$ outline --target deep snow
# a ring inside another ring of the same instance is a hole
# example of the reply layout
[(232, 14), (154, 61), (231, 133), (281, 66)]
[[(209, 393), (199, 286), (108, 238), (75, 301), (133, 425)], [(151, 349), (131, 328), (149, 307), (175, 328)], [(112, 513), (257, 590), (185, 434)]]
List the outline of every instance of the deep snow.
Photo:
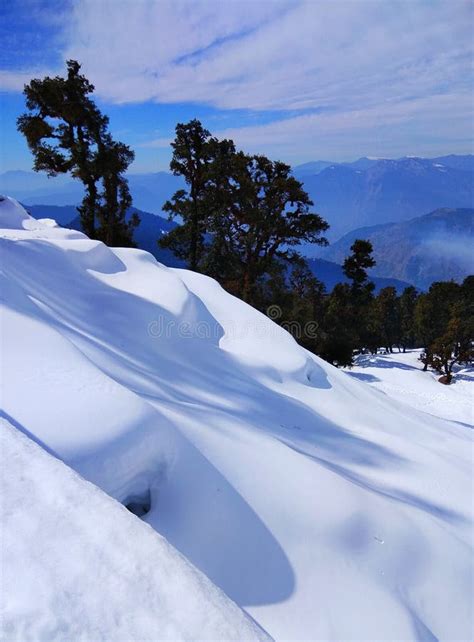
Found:
[(1, 481), (2, 548), (4, 556), (2, 567), (2, 640), (82, 641), (87, 642), (118, 640), (269, 640), (250, 619), (201, 573), (194, 568), (165, 540), (123, 507), (47, 453), (1, 418), (0, 446), (3, 462)]
[(10, 422), (113, 497), (125, 503), (151, 495), (151, 511), (143, 518), (276, 639), (339, 640), (468, 640), (472, 624), (472, 431), (465, 426), (419, 411), (334, 368), (298, 346), (290, 336), (263, 315), (223, 291), (215, 281), (189, 271), (168, 269), (140, 250), (109, 248), (80, 234), (27, 218), (15, 201), (0, 202), (0, 217), (8, 222), (1, 231), (2, 279), (3, 405)]

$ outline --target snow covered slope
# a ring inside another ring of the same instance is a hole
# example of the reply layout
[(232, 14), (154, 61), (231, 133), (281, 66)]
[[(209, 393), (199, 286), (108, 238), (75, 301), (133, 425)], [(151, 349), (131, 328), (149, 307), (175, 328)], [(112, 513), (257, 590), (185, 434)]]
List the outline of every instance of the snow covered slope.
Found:
[(448, 386), (442, 385), (437, 381), (440, 375), (430, 370), (423, 372), (419, 359), (421, 350), (410, 350), (404, 353), (369, 355), (357, 355), (355, 366), (347, 371), (353, 377), (369, 384), (402, 403), (435, 416), (456, 421), (469, 427), (474, 426), (474, 371), (471, 367), (461, 366), (455, 367), (455, 376), (452, 384)]
[(164, 268), (145, 252), (129, 249), (111, 249), (83, 235), (29, 219), (14, 201), (0, 202), (0, 216), (9, 223), (0, 232), (4, 302), (2, 316), (4, 410), (10, 422), (118, 500), (151, 509), (143, 518), (278, 640), (468, 640), (472, 623), (472, 430), (412, 409), (329, 365), (299, 347), (289, 335), (263, 315), (223, 291), (215, 281), (192, 272)]
[(0, 440), (3, 464), (1, 477), (2, 557), (2, 640), (90, 641), (129, 640), (269, 640), (267, 636), (232, 602), (161, 537), (113, 500), (47, 453), (2, 418)]

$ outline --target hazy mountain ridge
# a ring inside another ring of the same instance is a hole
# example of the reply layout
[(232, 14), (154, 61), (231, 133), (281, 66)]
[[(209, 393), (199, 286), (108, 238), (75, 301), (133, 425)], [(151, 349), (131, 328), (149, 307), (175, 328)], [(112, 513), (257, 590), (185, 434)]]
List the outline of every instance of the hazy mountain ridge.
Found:
[[(363, 161), (369, 161), (367, 169), (357, 169), (353, 165), (335, 164), (325, 168), (317, 174), (300, 176), (315, 205), (315, 209), (331, 224), (330, 238), (344, 234), (355, 228), (384, 223), (405, 221), (441, 207), (455, 208), (472, 207), (474, 200), (472, 157), (456, 157), (462, 169), (452, 166), (453, 159), (448, 158), (449, 166), (442, 157), (437, 159), (406, 158), (397, 160), (379, 160), (361, 159), (355, 163), (363, 166)], [(317, 250), (309, 248), (308, 253), (316, 254)], [(299, 176), (297, 167), (294, 175)]]
[[(474, 155), (448, 155), (429, 159), (406, 157), (394, 160), (388, 159), (361, 158), (351, 163), (331, 163), (327, 161), (315, 161), (294, 167), (294, 175), (301, 179), (315, 204), (315, 208), (330, 224), (329, 237), (332, 241), (354, 229), (357, 237), (373, 234), (376, 227), (395, 224), (414, 219), (439, 208), (471, 208), (474, 203)], [(442, 247), (443, 259), (434, 270), (428, 249), (410, 259), (414, 241), (400, 236), (396, 250), (388, 243), (380, 245), (387, 250), (387, 257), (383, 257), (379, 248), (375, 275), (414, 283), (420, 287), (428, 287), (430, 278), (460, 278), (465, 273), (469, 250), (467, 238), (452, 239)], [(161, 206), (175, 191), (183, 186), (183, 179), (166, 172), (146, 174), (130, 174), (129, 179), (135, 207), (139, 210), (142, 222), (135, 235), (139, 246), (155, 255), (163, 263), (175, 266), (180, 265), (171, 254), (157, 249), (156, 240), (170, 224), (163, 218), (156, 219), (152, 214), (162, 214)], [(52, 179), (34, 172), (12, 171), (0, 175), (0, 191), (20, 199), (37, 216), (59, 216), (59, 211), (36, 210), (34, 204), (40, 203), (47, 207), (80, 203), (82, 196), (82, 185), (63, 176)], [(337, 243), (327, 250), (309, 245), (301, 247), (302, 252), (310, 257), (318, 257), (340, 264), (349, 251), (345, 245), (343, 253), (337, 250), (342, 246)], [(330, 287), (340, 270), (340, 265), (334, 265), (329, 272), (321, 262), (316, 271), (327, 275), (321, 279)], [(59, 224), (70, 224), (77, 214), (65, 220), (58, 219)], [(463, 268), (459, 268), (459, 253), (464, 257)]]
[(462, 155), (450, 154), (450, 155), (428, 158), (412, 156), (406, 156), (395, 159), (367, 157), (361, 157), (355, 161), (347, 162), (322, 161), (320, 160), (307, 162), (294, 167), (294, 174), (300, 178), (307, 175), (316, 174), (321, 172), (328, 167), (337, 165), (349, 167), (358, 170), (364, 170), (368, 169), (380, 161), (394, 160), (397, 162), (415, 159), (427, 160), (433, 163), (441, 164), (451, 168), (469, 171), (474, 171), (474, 154)]
[[(50, 178), (42, 174), (17, 170), (0, 173), (0, 193), (11, 195), (28, 206), (35, 205), (39, 203), (43, 205), (64, 206), (79, 204), (84, 194), (84, 189), (80, 182), (64, 176)], [(133, 198), (134, 206), (139, 209), (157, 214), (161, 213), (164, 202), (172, 196), (174, 192), (184, 186), (183, 179), (168, 172), (158, 172), (156, 173), (133, 174), (128, 175), (129, 184)]]
[(427, 288), (432, 281), (453, 279), (459, 281), (469, 274), (474, 273), (474, 260), (472, 254), (472, 244), (474, 240), (474, 208), (440, 208), (428, 214), (403, 222), (386, 224), (360, 228), (352, 231), (324, 250), (324, 258), (337, 262), (342, 261), (349, 251), (350, 247), (356, 238), (365, 238), (372, 242), (377, 263), (372, 272), (380, 277), (392, 277), (411, 282), (421, 288)]
[[(340, 263), (318, 258), (308, 258), (307, 262), (310, 269), (317, 278), (324, 283), (328, 292), (332, 290), (336, 284), (341, 282), (348, 283), (349, 279), (345, 275), (341, 264)], [(373, 270), (369, 272), (370, 280), (375, 284), (375, 293), (377, 293), (383, 288), (389, 286), (394, 286), (399, 294), (407, 287), (413, 284), (400, 279), (389, 277), (380, 277), (372, 274)]]
[[(331, 224), (330, 237), (334, 239), (351, 230), (362, 226), (406, 220), (441, 207), (472, 207), (474, 200), (474, 155), (449, 155), (429, 159), (412, 157), (406, 157), (394, 160), (386, 159), (361, 158), (351, 163), (336, 163), (328, 161), (315, 161), (294, 167), (294, 175), (301, 180), (313, 201), (316, 209)], [(11, 171), (0, 174), (0, 192), (9, 194), (26, 204), (66, 205), (80, 203), (83, 193), (81, 184), (63, 176), (51, 179), (33, 172)], [(163, 203), (177, 190), (185, 186), (182, 178), (162, 171), (154, 173), (129, 174), (128, 178), (135, 208), (161, 215)], [(309, 252), (314, 256), (317, 250), (310, 247)]]

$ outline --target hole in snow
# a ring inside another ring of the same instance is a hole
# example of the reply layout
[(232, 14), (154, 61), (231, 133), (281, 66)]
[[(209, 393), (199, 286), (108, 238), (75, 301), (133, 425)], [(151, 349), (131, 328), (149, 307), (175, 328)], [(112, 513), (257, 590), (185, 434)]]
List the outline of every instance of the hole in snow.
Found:
[(151, 505), (151, 494), (149, 488), (145, 493), (138, 495), (130, 496), (124, 503), (126, 508), (131, 512), (137, 516), (141, 517), (145, 515), (150, 511)]

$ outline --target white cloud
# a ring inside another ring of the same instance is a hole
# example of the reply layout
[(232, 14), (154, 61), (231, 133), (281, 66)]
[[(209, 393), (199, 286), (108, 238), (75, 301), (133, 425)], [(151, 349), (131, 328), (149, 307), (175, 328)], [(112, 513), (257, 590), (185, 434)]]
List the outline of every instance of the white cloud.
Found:
[(77, 0), (69, 28), (69, 43), (65, 55), (80, 60), (104, 98), (118, 103), (151, 100), (162, 102), (203, 102), (220, 108), (281, 109), (307, 109), (345, 105), (359, 106), (379, 104), (382, 99), (395, 100), (436, 93), (445, 86), (466, 87), (471, 79), (472, 45), (471, 32), (472, 4), (467, 0), (394, 0), (389, 2), (369, 0), (264, 1), (258, 2), (241, 1), (95, 0)]
[(24, 85), (30, 82), (33, 77), (37, 78), (41, 78), (47, 75), (55, 75), (50, 70), (46, 70), (33, 71), (20, 71), (0, 70), (0, 90), (8, 92), (19, 92), (23, 91)]
[[(419, 152), (436, 142), (457, 151), (472, 137), (472, 3), (468, 0), (184, 0), (75, 0), (63, 34), (63, 57), (79, 59), (101, 98), (114, 103), (154, 101), (164, 103), (188, 102), (210, 105), (223, 110), (242, 109), (274, 111), (274, 123), (231, 130), (236, 140), (246, 148), (273, 147), (287, 158), (297, 150), (313, 158), (319, 145), (327, 156), (348, 156), (348, 148), (355, 149), (360, 140), (362, 153), (381, 154)], [(18, 89), (29, 75), (6, 72), (7, 88)], [(156, 147), (168, 146), (167, 137), (148, 143)]]
[[(322, 158), (333, 160), (353, 160), (359, 156), (392, 157), (408, 155), (420, 155), (433, 156), (453, 152), (453, 142), (458, 153), (474, 153), (473, 142), (466, 133), (472, 130), (472, 94), (468, 91), (399, 101), (387, 101), (382, 104), (358, 109), (347, 108), (274, 120), (267, 124), (223, 129), (212, 132), (220, 138), (232, 138), (240, 148), (250, 153), (264, 153), (292, 164)], [(169, 148), (171, 140), (165, 136), (145, 143), (143, 147)], [(456, 112), (456, 119), (450, 116)]]

